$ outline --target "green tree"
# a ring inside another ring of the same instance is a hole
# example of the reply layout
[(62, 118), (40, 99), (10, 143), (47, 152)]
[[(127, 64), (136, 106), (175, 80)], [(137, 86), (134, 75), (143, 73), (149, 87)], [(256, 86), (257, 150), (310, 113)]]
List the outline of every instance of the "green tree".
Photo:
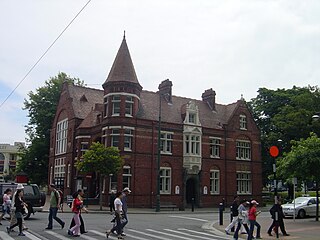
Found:
[(102, 182), (104, 177), (112, 174), (116, 174), (121, 168), (123, 164), (123, 160), (119, 152), (118, 148), (112, 147), (106, 147), (102, 144), (98, 142), (94, 142), (86, 152), (83, 156), (83, 159), (78, 159), (75, 165), (80, 172), (86, 173), (95, 172), (97, 177), (98, 175), (100, 180), (100, 185), (99, 189), (100, 203), (100, 210), (102, 210)]
[[(268, 182), (270, 176), (272, 176), (272, 164), (274, 160), (269, 154), (269, 148), (273, 145), (278, 145), (281, 155), (285, 152), (290, 151), (291, 145), (291, 140), (297, 140), (308, 137), (310, 132), (313, 131), (320, 134), (320, 128), (312, 123), (312, 117), (316, 112), (320, 112), (320, 91), (318, 87), (313, 87), (309, 86), (300, 88), (295, 86), (291, 89), (282, 89), (272, 90), (264, 88), (260, 88), (258, 91), (258, 96), (252, 99), (249, 103), (252, 113), (257, 124), (261, 131), (261, 138), (262, 152), (264, 184)], [(281, 142), (277, 141), (281, 138)]]
[[(293, 140), (292, 143), (291, 152), (285, 153), (283, 158), (279, 162), (279, 170), (282, 174), (288, 178), (296, 177), (301, 180), (308, 181), (316, 182), (316, 196), (319, 196), (318, 192), (318, 188), (320, 180), (320, 176), (319, 172), (320, 166), (320, 138), (318, 138), (316, 134), (312, 133), (307, 139), (301, 139), (298, 141)], [(317, 213), (316, 220), (318, 222), (319, 208), (317, 203)]]
[[(45, 82), (44, 86), (37, 88), (35, 93), (32, 91), (28, 93), (28, 99), (24, 99), (24, 107), (23, 109), (28, 111), (29, 122), (25, 129), (28, 137), (27, 141), (28, 141), (27, 147), (21, 153), (21, 158), (18, 162), (17, 167), (17, 172), (25, 172), (28, 176), (30, 181), (40, 184), (45, 184), (47, 181), (47, 172), (50, 142), (50, 133), (61, 91), (63, 83), (66, 82), (82, 86), (84, 82), (77, 78), (73, 78), (62, 72), (56, 76), (51, 78)], [(44, 169), (41, 171), (34, 171), (34, 169)]]

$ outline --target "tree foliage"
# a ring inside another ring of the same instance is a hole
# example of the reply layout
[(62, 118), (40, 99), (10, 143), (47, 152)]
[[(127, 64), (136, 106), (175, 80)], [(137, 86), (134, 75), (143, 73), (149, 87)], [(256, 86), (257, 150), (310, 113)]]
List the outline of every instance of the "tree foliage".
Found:
[(114, 147), (106, 147), (102, 144), (98, 142), (94, 142), (86, 152), (83, 156), (83, 159), (78, 159), (75, 165), (80, 172), (88, 173), (95, 172), (100, 179), (99, 183), (100, 183), (99, 191), (100, 201), (100, 210), (102, 210), (102, 181), (104, 176), (108, 176), (111, 174), (116, 174), (121, 168), (123, 164), (123, 160), (118, 149)]
[[(249, 103), (252, 113), (257, 124), (261, 131), (262, 157), (264, 165), (263, 166), (263, 176), (265, 176), (264, 183), (268, 181), (267, 177), (271, 175), (272, 171), (272, 164), (274, 160), (269, 154), (268, 149), (273, 145), (277, 145), (280, 149), (281, 155), (285, 152), (289, 152), (291, 148), (291, 140), (298, 140), (301, 138), (307, 138), (310, 132), (312, 131), (320, 133), (320, 128), (318, 124), (312, 122), (312, 117), (315, 113), (320, 112), (320, 92), (318, 87), (313, 87), (309, 86), (300, 88), (295, 86), (291, 89), (282, 89), (272, 90), (265, 88), (260, 88), (258, 91), (258, 96), (252, 99)], [(281, 142), (277, 141), (281, 138)]]
[[(26, 173), (31, 181), (40, 184), (47, 183), (47, 172), (50, 142), (50, 130), (52, 126), (63, 83), (66, 82), (78, 85), (83, 85), (83, 81), (81, 81), (77, 78), (72, 78), (64, 73), (60, 73), (56, 76), (51, 78), (45, 82), (44, 86), (37, 88), (35, 92), (32, 91), (28, 93), (28, 99), (24, 99), (24, 107), (23, 109), (28, 111), (29, 122), (26, 128), (28, 145), (26, 149), (22, 151), (21, 158), (18, 162), (17, 167), (17, 173), (22, 171)], [(35, 171), (35, 169), (43, 169), (40, 171)]]

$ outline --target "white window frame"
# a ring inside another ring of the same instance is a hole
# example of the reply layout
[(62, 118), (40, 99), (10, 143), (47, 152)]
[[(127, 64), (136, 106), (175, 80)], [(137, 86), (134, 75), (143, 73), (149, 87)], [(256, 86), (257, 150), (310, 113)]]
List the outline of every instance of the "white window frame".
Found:
[(239, 121), (241, 131), (242, 130), (247, 130), (247, 119), (246, 115), (242, 114), (239, 116)]
[(67, 169), (67, 187), (69, 188), (70, 187), (71, 173), (71, 164), (68, 164)]
[[(161, 167), (160, 170), (159, 174), (160, 176), (160, 194), (171, 194), (171, 176), (172, 172), (170, 167)], [(166, 174), (163, 174), (164, 173)]]
[(81, 150), (80, 148), (81, 153), (80, 157), (82, 157), (83, 156), (85, 152), (89, 150), (89, 142), (81, 142), (80, 144)]
[(123, 166), (123, 172), (122, 177), (123, 175), (123, 179), (122, 183), (123, 185), (122, 189), (124, 189), (126, 187), (131, 188), (131, 177), (132, 179), (131, 167), (127, 165)]
[(197, 113), (189, 112), (188, 115), (188, 123), (195, 124), (196, 124)]
[(201, 135), (199, 134), (188, 134), (184, 136), (185, 152), (186, 155), (195, 156), (201, 156)]
[(128, 117), (132, 117), (133, 115), (133, 111), (134, 101), (133, 96), (126, 96), (125, 107), (125, 116)]
[(160, 138), (160, 144), (161, 154), (166, 154), (170, 155), (172, 154), (173, 138), (173, 132), (169, 132), (161, 131)]
[[(111, 139), (111, 146), (119, 148), (120, 140), (120, 128), (114, 128), (112, 129), (111, 130), (111, 135), (110, 133)], [(115, 146), (115, 142), (118, 142), (118, 146)], [(114, 141), (117, 139), (118, 139), (118, 141)]]
[(214, 137), (210, 137), (210, 157), (213, 158), (220, 158), (220, 150), (221, 142), (221, 138)]
[(133, 129), (129, 128), (124, 128), (124, 151), (132, 151), (132, 147), (133, 135)]
[(113, 191), (111, 190), (116, 190), (118, 189), (117, 174), (110, 174), (109, 177), (109, 192)]
[(213, 195), (219, 195), (220, 193), (220, 170), (215, 169), (211, 169), (213, 170), (210, 170), (210, 194)]
[(237, 138), (236, 143), (236, 159), (239, 160), (251, 160), (251, 142), (247, 140), (238, 140)]
[(119, 116), (121, 111), (121, 96), (119, 95), (113, 95), (112, 98), (112, 116)]
[(252, 193), (252, 176), (250, 171), (238, 171), (236, 172), (237, 190), (237, 194), (241, 194), (244, 195), (248, 194), (248, 195)]
[(65, 157), (61, 157), (63, 158), (57, 158), (55, 159), (54, 170), (54, 178), (64, 178), (65, 176), (65, 168), (66, 166), (65, 161)]
[(66, 153), (67, 147), (67, 140), (68, 124), (68, 120), (67, 118), (60, 121), (58, 122), (56, 128), (56, 155), (62, 154)]

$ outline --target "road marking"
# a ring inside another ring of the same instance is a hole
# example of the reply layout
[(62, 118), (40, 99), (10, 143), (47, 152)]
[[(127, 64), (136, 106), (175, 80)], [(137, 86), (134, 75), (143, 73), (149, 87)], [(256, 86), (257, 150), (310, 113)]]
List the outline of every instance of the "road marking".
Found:
[(34, 240), (42, 240), (42, 239), (34, 235), (29, 232), (25, 231), (24, 234), (25, 234), (27, 238)]
[[(181, 230), (189, 232), (196, 233), (201, 235), (210, 236), (212, 237), (212, 234), (202, 232), (198, 232), (196, 231), (183, 228), (178, 228), (178, 230)], [(221, 236), (214, 236), (217, 237), (230, 240), (231, 237)]]
[(141, 234), (147, 236), (152, 237), (153, 239), (155, 238), (165, 240), (173, 240), (173, 239), (161, 237), (159, 236), (157, 236), (143, 232), (131, 229), (126, 229), (129, 231)]
[(168, 217), (174, 218), (178, 218), (190, 220), (200, 221), (204, 222), (208, 222), (208, 220), (201, 219), (197, 218), (189, 217), (179, 216), (173, 215)]
[(210, 237), (205, 237), (193, 235), (191, 235), (188, 233), (183, 232), (170, 229), (165, 229), (163, 230), (167, 231), (180, 234), (182, 235), (186, 235), (190, 237), (195, 237), (199, 239), (199, 238), (202, 239), (212, 240), (213, 235)]
[(10, 237), (6, 232), (0, 231), (0, 238), (3, 240), (14, 240), (14, 238)]
[[(98, 231), (94, 230), (88, 230), (88, 231), (96, 234), (103, 237), (106, 237), (106, 233), (102, 233)], [(117, 239), (117, 237), (113, 237), (111, 232), (111, 235), (108, 237), (111, 239)]]
[(26, 231), (34, 235), (35, 237), (36, 235), (39, 239), (44, 240), (48, 240), (50, 239), (43, 237), (45, 236), (42, 236), (39, 234), (29, 229), (30, 230)]
[(151, 229), (146, 229), (146, 231), (150, 231), (155, 233), (164, 235), (168, 236), (182, 239), (187, 240), (193, 240), (193, 238), (189, 238), (175, 235), (167, 233), (161, 232), (162, 231), (158, 231)]
[(57, 238), (61, 239), (62, 240), (70, 240), (70, 238), (64, 237), (64, 236), (52, 231), (44, 231), (47, 233), (51, 235), (56, 237)]
[[(88, 240), (97, 240), (97, 239), (83, 234), (81, 234), (80, 237)], [(105, 234), (104, 236), (106, 236)]]

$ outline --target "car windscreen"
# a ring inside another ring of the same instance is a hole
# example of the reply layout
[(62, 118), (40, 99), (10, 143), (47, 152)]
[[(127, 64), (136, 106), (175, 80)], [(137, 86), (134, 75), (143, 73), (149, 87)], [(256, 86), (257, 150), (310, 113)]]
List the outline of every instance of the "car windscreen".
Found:
[(309, 199), (307, 198), (296, 198), (296, 199), (292, 201), (292, 203), (299, 204), (306, 204), (307, 203)]

